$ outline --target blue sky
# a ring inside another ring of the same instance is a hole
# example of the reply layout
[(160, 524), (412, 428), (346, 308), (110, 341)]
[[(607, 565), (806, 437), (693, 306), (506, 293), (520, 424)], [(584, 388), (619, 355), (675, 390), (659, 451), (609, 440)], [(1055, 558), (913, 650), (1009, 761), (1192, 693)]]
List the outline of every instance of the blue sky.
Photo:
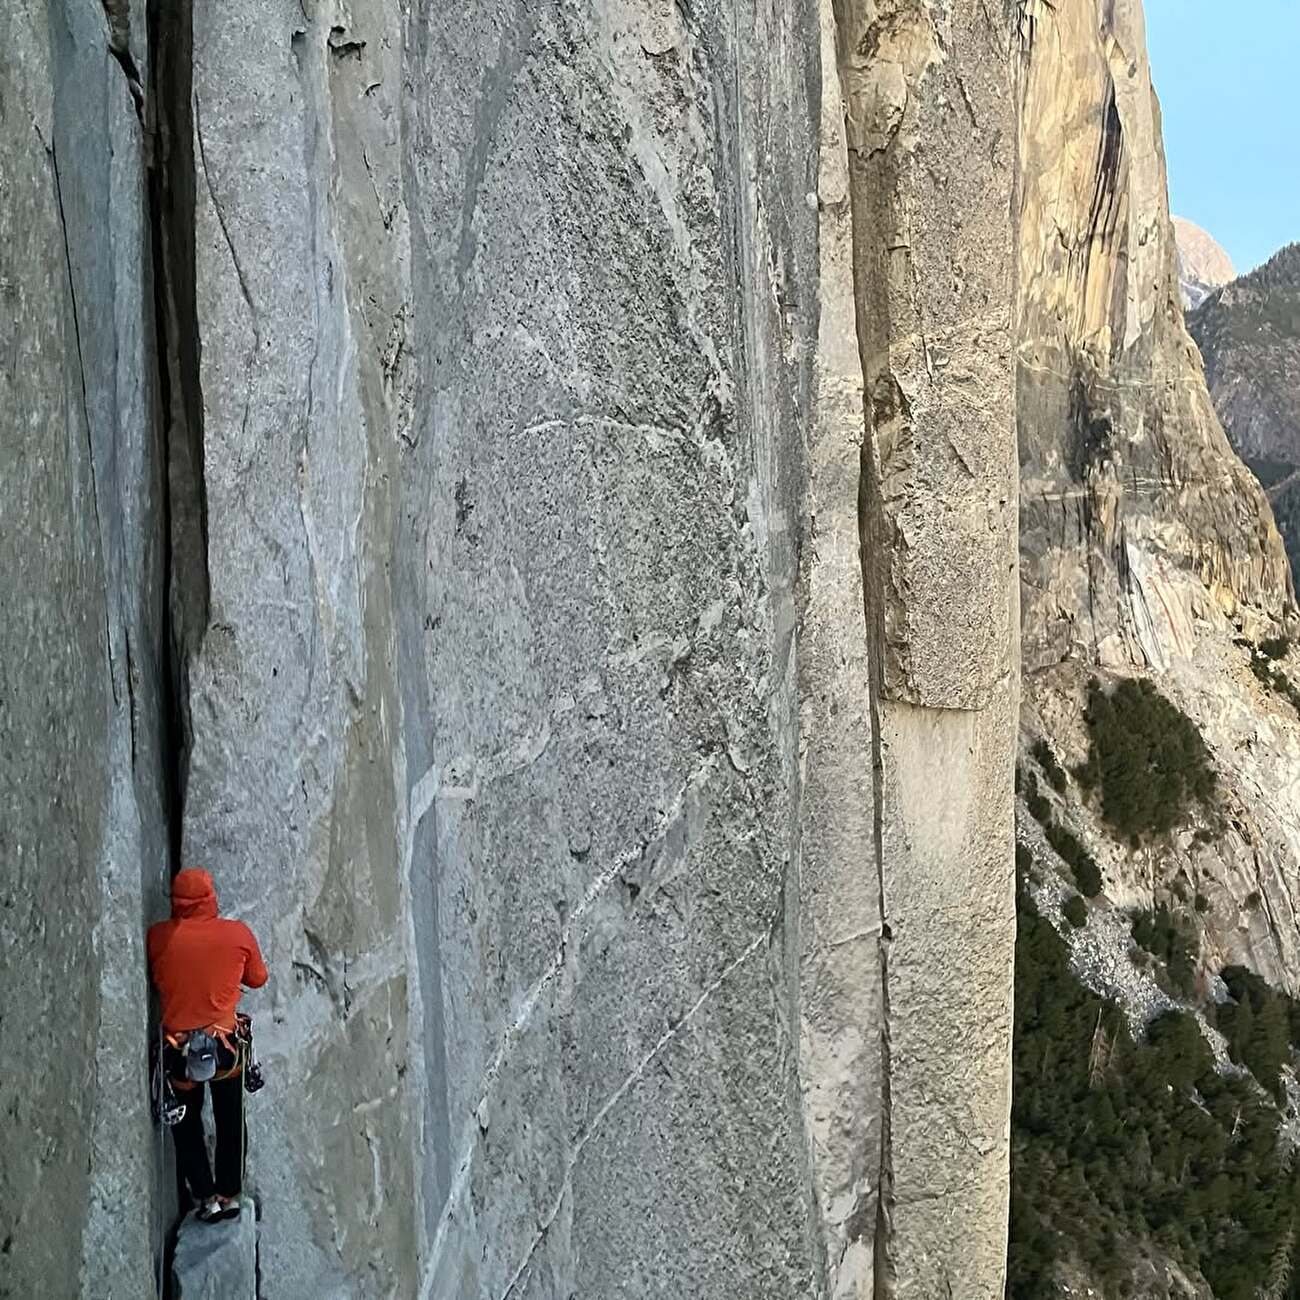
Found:
[(1144, 0), (1154, 82), (1162, 105), (1172, 211), (1203, 227), (1227, 249), (1239, 273), (1252, 269), (1284, 244), (1300, 240), (1300, 0)]

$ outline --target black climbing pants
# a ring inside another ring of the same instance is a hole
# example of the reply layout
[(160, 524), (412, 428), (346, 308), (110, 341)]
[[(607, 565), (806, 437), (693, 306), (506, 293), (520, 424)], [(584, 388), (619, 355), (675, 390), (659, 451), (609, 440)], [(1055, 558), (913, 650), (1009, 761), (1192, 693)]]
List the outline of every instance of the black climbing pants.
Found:
[[(241, 1071), (229, 1078), (177, 1091), (177, 1097), (186, 1107), (183, 1119), (172, 1128), (179, 1174), (196, 1203), (201, 1203), (215, 1194), (230, 1197), (241, 1193), (245, 1145), (243, 1102), (243, 1079)], [(215, 1132), (215, 1184), (209, 1163), (202, 1117), (204, 1092), (210, 1092)]]

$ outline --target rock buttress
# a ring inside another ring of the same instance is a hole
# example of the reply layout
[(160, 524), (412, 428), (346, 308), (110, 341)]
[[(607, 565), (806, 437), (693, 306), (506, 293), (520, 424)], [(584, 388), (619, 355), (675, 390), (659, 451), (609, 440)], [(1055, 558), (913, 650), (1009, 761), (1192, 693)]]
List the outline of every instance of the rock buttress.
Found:
[(986, 6), (836, 3), (838, 60), (845, 107), (857, 327), (865, 400), (859, 524), (872, 681), (881, 1000), (881, 1154), (873, 1249), (875, 1298), (1002, 1295), (1007, 1196), (1011, 971), (1014, 936), (1011, 787), (1018, 686), (1017, 493), (1012, 370), (1014, 111), (1011, 104), (1011, 23)]

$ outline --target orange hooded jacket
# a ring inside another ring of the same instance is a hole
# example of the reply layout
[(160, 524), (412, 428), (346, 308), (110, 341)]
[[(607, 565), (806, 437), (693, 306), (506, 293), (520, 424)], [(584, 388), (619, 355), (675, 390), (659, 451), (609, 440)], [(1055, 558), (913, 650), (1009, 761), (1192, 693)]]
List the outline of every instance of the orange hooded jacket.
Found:
[(232, 1031), (235, 1027), (235, 1012), (243, 985), (254, 989), (266, 984), (268, 973), (255, 938), (244, 922), (218, 917), (217, 898), (211, 877), (206, 870), (191, 868), (180, 871), (172, 882), (172, 919), (151, 925), (146, 939), (151, 977), (161, 996), (161, 1020), (166, 1031), (177, 1032), (216, 1025)]

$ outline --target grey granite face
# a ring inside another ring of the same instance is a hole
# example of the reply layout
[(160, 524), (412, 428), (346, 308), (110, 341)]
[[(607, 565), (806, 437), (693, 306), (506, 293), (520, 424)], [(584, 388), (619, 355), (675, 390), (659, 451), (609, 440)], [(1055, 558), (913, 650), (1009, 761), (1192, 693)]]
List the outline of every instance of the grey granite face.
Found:
[(157, 690), (163, 657), (160, 591), (162, 492), (152, 361), (152, 303), (141, 125), (123, 67), (107, 52), (108, 24), (100, 6), (71, 1), (7, 6), (0, 23), (5, 56), (0, 81), (0, 398), (0, 594), (0, 963), (3, 967), (0, 1092), (0, 1273), (15, 1295), (147, 1294), (151, 1291), (154, 1176), (141, 1055), (148, 1039), (141, 922), (156, 909), (166, 871), (163, 757), (166, 728)]
[(265, 1286), (403, 1294), (604, 1294), (621, 1285), (705, 1295), (814, 1293), (819, 1263), (809, 1204), (785, 930), (797, 801), (796, 578), (815, 299), (814, 128), (816, 30), (812, 13), (773, 9), (742, 43), (731, 8), (459, 6), (400, 15), (376, 3), (329, 15), (290, 5), (195, 13), (193, 75), (195, 277), (210, 608), (201, 646), (188, 664), (189, 751), (183, 844), (263, 937), (276, 979), (260, 1005), (272, 1084), (255, 1111), (253, 1168), (267, 1206), (259, 1241)]
[[(0, 85), (3, 291), (21, 307), (5, 360), (4, 526), (19, 560), (4, 581), (4, 820), (5, 1054), (29, 1080), (78, 1047), (41, 1095), (0, 1081), (15, 1157), (2, 1165), (0, 1235), (28, 1292), (148, 1295), (168, 1180), (161, 1135), (149, 1131), (138, 1052), (148, 1025), (141, 932), (164, 912), (167, 867), (201, 864), (262, 941), (273, 979), (249, 1000), (270, 1085), (248, 1102), (261, 1296), (828, 1297), (999, 1296), (1005, 1231), (1011, 946), (1011, 775), (1018, 674), (1015, 523), (1012, 24), (986, 7), (672, 0), (162, 4), (30, 0), (0, 20), (13, 52)], [(57, 1251), (35, 1223), (67, 1224)]]
[(617, 5), (518, 12), (466, 5), (417, 27), (418, 83), (430, 88), (410, 118), (415, 353), (424, 359), (404, 466), (400, 550), (410, 607), (399, 626), (399, 651), (410, 665), (407, 782), (425, 794), (411, 814), (412, 873), (432, 875), (426, 912), (417, 915), (421, 989), (440, 991), (445, 1077), (428, 1070), (427, 1136), (446, 1143), (446, 1185), (428, 1181), (426, 1295), (815, 1294), (818, 1269), (807, 1196), (786, 930), (797, 760), (793, 644), (802, 447), (808, 417), (815, 272), (813, 89), (817, 30), (807, 10), (764, 10), (753, 38), (739, 43), (730, 6)]

